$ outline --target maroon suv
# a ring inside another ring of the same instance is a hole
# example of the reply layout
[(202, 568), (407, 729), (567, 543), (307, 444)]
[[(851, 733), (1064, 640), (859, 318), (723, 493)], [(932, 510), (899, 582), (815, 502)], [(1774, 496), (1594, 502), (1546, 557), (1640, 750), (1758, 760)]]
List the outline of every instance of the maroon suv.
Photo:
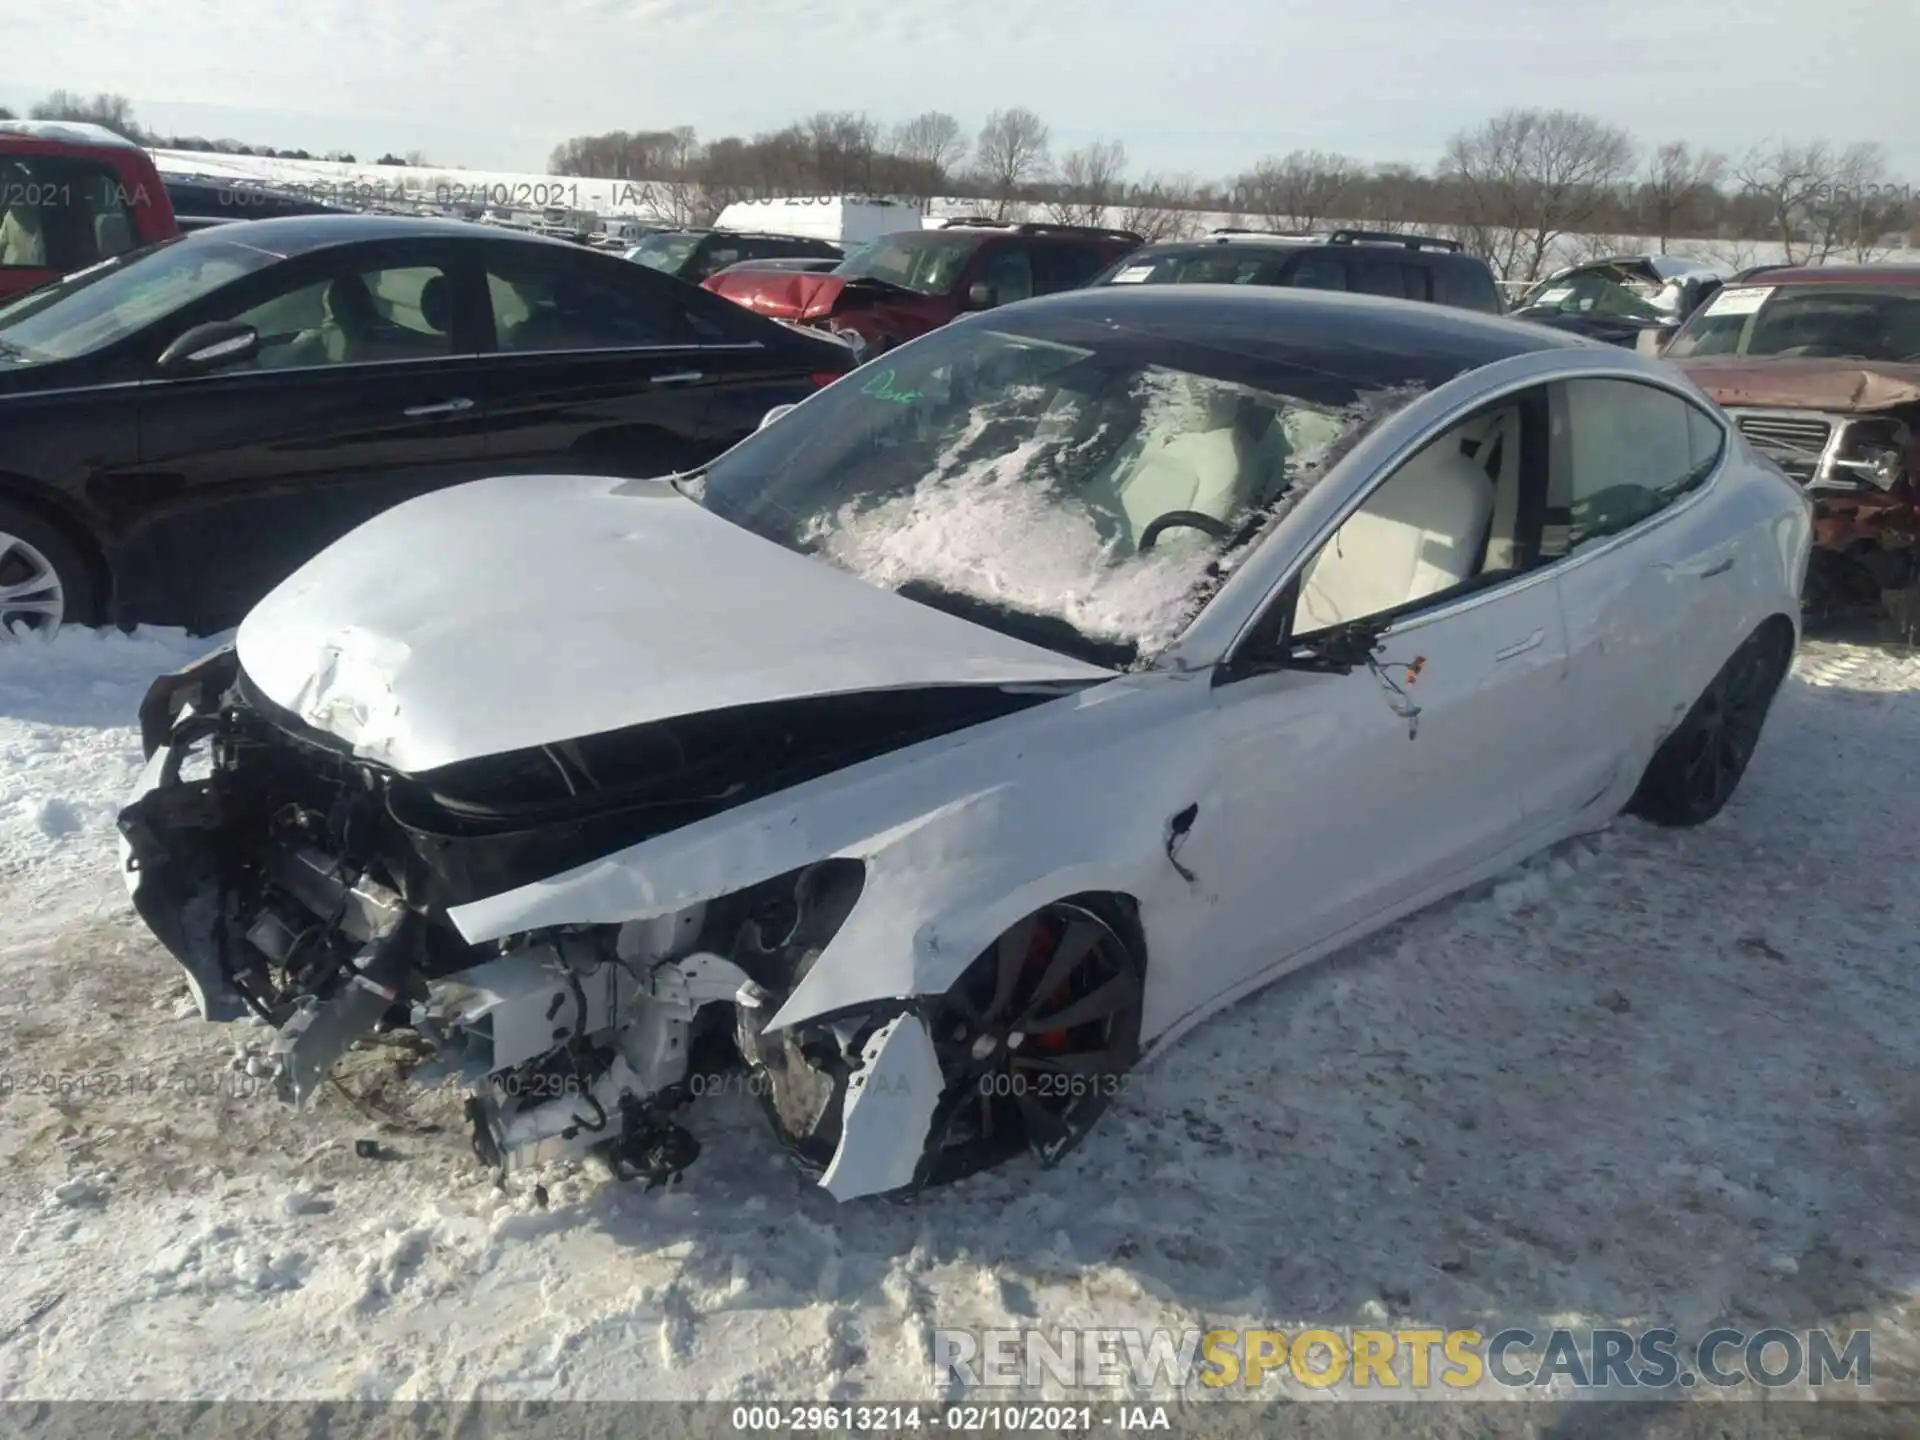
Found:
[(1142, 237), (1127, 231), (1039, 223), (1007, 224), (976, 220), (949, 220), (941, 228), (890, 233), (854, 251), (843, 263), (824, 273), (738, 265), (705, 280), (705, 287), (762, 315), (830, 330), (854, 338), (869, 357), (927, 332), (965, 313), (1078, 287), (1143, 243)]

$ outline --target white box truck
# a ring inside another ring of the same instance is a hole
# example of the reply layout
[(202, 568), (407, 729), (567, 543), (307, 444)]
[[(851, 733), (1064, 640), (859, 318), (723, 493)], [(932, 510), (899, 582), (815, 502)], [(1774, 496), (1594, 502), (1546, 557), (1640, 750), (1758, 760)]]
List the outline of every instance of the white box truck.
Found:
[(793, 196), (734, 202), (723, 209), (713, 227), (718, 230), (795, 236), (832, 242), (849, 249), (893, 232), (921, 229), (922, 213), (917, 206), (901, 200), (843, 196)]

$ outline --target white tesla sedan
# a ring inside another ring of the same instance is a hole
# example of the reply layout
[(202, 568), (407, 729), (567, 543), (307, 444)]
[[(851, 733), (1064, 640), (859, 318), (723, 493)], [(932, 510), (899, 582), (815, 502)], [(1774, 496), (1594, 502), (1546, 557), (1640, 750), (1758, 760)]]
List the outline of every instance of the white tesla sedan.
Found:
[(473, 1145), (503, 1170), (583, 1150), (656, 1181), (691, 1163), (701, 1079), (741, 1065), (787, 1148), (839, 1199), (935, 1184), (1022, 1151), (1050, 1161), (1085, 1132), (1133, 1065), (1235, 997), (1622, 810), (1680, 826), (1713, 818), (1739, 782), (1796, 645), (1810, 506), (1678, 371), (1612, 347), (1440, 307), (1290, 290), (1151, 287), (1078, 291), (997, 309), (938, 330), (820, 392), (700, 472), (653, 482), (566, 475), (489, 480), (416, 500), (372, 520), (294, 574), (246, 619), (233, 647), (157, 684), (141, 712), (149, 765), (121, 821), (127, 881), (138, 910), (186, 969), (206, 1019), (264, 1018), (283, 1095), (301, 1102), (357, 1037), (409, 1025), (473, 1068)]

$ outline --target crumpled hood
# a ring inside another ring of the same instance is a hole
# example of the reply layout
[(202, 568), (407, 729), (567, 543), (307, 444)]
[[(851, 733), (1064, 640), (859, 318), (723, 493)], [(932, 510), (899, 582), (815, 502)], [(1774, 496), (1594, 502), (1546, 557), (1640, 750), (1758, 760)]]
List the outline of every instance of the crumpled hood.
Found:
[(730, 270), (709, 277), (704, 287), (764, 316), (794, 320), (815, 318), (829, 314), (848, 281), (830, 273), (767, 268)]
[(239, 664), (267, 698), (370, 757), (408, 773), (703, 711), (848, 692), (960, 683), (1034, 683), (1107, 679), (1110, 672), (936, 611), (757, 537), (682, 496), (666, 483), (576, 476), (514, 476), (455, 487), (412, 500), (365, 523), (292, 574), (249, 614), (235, 637)]
[(1722, 407), (1753, 406), (1820, 410), (1845, 413), (1870, 413), (1920, 403), (1920, 364), (1837, 359), (1719, 357), (1677, 358), (1672, 361)]

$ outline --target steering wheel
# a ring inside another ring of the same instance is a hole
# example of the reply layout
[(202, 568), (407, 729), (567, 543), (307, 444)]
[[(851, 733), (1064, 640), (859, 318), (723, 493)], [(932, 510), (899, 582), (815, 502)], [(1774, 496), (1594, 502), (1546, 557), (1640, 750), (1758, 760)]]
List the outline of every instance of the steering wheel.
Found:
[(1177, 528), (1196, 528), (1217, 539), (1228, 539), (1234, 534), (1233, 526), (1201, 512), (1182, 510), (1165, 513), (1153, 520), (1142, 533), (1136, 547), (1137, 552), (1144, 553), (1151, 550), (1161, 535), (1167, 530)]

